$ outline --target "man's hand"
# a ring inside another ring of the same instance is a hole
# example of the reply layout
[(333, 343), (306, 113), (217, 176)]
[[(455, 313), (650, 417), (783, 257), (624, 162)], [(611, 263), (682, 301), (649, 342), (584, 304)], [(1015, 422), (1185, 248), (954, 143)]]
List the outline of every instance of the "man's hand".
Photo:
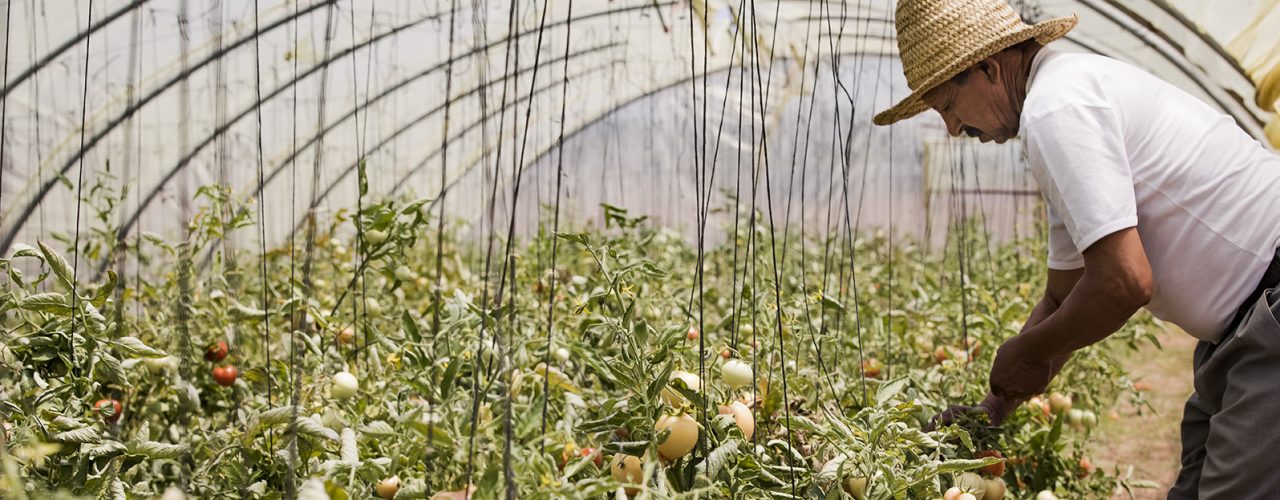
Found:
[(1004, 399), (994, 394), (988, 394), (984, 401), (975, 406), (952, 405), (945, 411), (933, 417), (925, 430), (931, 432), (942, 426), (951, 425), (963, 419), (967, 416), (974, 417), (985, 415), (992, 426), (999, 426), (1017, 406), (1020, 401)]
[(1056, 372), (1051, 361), (1037, 356), (1025, 349), (1023, 341), (1026, 338), (1021, 335), (1010, 338), (999, 348), (990, 373), (991, 393), (1008, 400), (1023, 400), (1044, 392)]

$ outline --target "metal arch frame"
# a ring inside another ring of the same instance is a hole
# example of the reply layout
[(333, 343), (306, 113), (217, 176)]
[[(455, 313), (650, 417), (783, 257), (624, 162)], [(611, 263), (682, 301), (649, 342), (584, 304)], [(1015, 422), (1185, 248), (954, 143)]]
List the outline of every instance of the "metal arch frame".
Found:
[[(533, 70), (533, 66), (519, 70), (508, 76), (490, 81), (483, 86), (470, 89), (447, 102), (438, 105), (416, 117), (399, 127), (390, 135), (368, 150), (367, 153), (378, 151), (409, 130), (415, 127), (443, 110), (445, 106), (454, 104), (473, 94), (500, 82), (515, 78), (524, 73)], [(289, 157), (278, 165), (264, 181), (262, 185), (255, 185), (252, 197), (260, 196), (268, 184), (281, 173), (296, 159), (297, 153), (291, 153)], [(358, 167), (358, 162), (348, 165), (326, 188), (317, 198), (317, 202), (326, 198), (341, 181)], [(298, 148), (298, 152), (303, 151), (321, 136), (328, 133), (354, 114), (354, 111), (349, 113), (343, 118), (330, 124), (323, 130)], [(619, 44), (604, 44), (570, 54), (570, 59), (606, 49)], [(455, 135), (455, 139), (488, 120), (489, 115), (467, 127), (459, 134)], [(538, 67), (554, 63), (563, 62), (564, 56), (541, 63)], [(202, 268), (207, 264), (212, 254), (212, 248), (203, 259)], [(407, 179), (407, 175), (394, 184), (398, 187)], [(380, 95), (375, 99), (371, 99), (369, 103), (376, 102), (386, 96)], [(548, 90), (553, 87), (537, 89), (534, 94)], [(244, 213), (248, 209), (242, 207), (240, 214)], [(592, 72), (588, 71), (576, 76), (582, 76)], [(528, 95), (516, 101), (528, 99)], [(293, 232), (297, 232), (298, 226), (294, 226)], [(413, 79), (425, 76), (426, 72)], [(438, 154), (438, 150), (430, 154)], [(99, 273), (106, 269), (100, 268)], [(359, 108), (365, 108), (362, 103)]]
[[(1192, 66), (1196, 66), (1185, 53), (1170, 49), (1181, 49), (1181, 46), (1173, 42), (1167, 34), (1148, 24), (1142, 24), (1151, 35), (1168, 45), (1168, 48), (1155, 43), (1149, 37), (1123, 22), (1112, 13), (1106, 11), (1095, 4), (1095, 0), (1076, 0), (1082, 4), (1112, 22), (1117, 26), (1126, 31), (1158, 53), (1205, 92), (1221, 109), (1229, 113), (1241, 127), (1251, 131), (1254, 136), (1258, 137), (1265, 122), (1259, 117), (1243, 102), (1235, 103), (1248, 118), (1250, 123), (1236, 113), (1229, 111), (1232, 107), (1205, 84), (1208, 76), (1204, 71), (1193, 71)], [(1137, 22), (1134, 11), (1117, 4), (1114, 0), (1103, 0), (1113, 8)], [(1206, 35), (1195, 30), (1191, 31), (1212, 47), (1215, 46), (1204, 39)], [(1239, 70), (1239, 65), (1231, 57), (1223, 57)], [(1225, 87), (1220, 86), (1219, 91), (1229, 93)], [(1224, 52), (1218, 51), (1219, 56)]]
[[(273, 30), (283, 24), (325, 6), (327, 2), (322, 2), (295, 16), (286, 18), (259, 30), (253, 35), (240, 40), (216, 54), (212, 55), (182, 74), (176, 76), (162, 87), (156, 90), (117, 117), (107, 128), (101, 131), (79, 154), (83, 154), (111, 130), (178, 81), (191, 75), (198, 69), (210, 63), (212, 59), (228, 52), (242, 45), (254, 36)], [(16, 222), (0, 243), (0, 252), (9, 247), (31, 213), (58, 180), (54, 177), (44, 184), (38, 194), (30, 200), (24, 208), (20, 223)], [(619, 13), (657, 8), (674, 4), (674, 0), (660, 2), (639, 4), (588, 14), (565, 20), (561, 20), (547, 25), (548, 28), (559, 26), (572, 22), (578, 22)], [(165, 181), (156, 185), (152, 191), (158, 191), (177, 174), (174, 170), (165, 176)], [(132, 227), (139, 215), (142, 206), (122, 228), (123, 232)], [(486, 45), (485, 50), (505, 42), (505, 38)], [(536, 32), (533, 28), (517, 34), (521, 37)], [(480, 52), (480, 49), (474, 49), (463, 56), (470, 56)], [(148, 201), (154, 199), (157, 193), (153, 192), (147, 196)], [(428, 16), (421, 21), (432, 19), (437, 16)], [(63, 166), (63, 174), (70, 167)], [(332, 64), (332, 59), (323, 64)], [(69, 162), (74, 162), (76, 158), (72, 158)], [(325, 65), (317, 65), (315, 69)], [(272, 178), (277, 174), (273, 171)]]
[[(557, 21), (546, 26), (548, 28), (558, 27), (573, 22), (580, 22), (595, 18), (608, 16), (619, 13), (643, 10), (651, 8), (667, 6), (674, 4), (675, 0), (670, 0), (661, 2), (639, 4), (583, 15), (570, 19)], [(177, 171), (185, 167), (194, 155), (186, 155), (176, 167), (167, 173), (162, 181), (152, 188), (152, 192), (147, 195), (145, 203), (141, 205), (129, 219), (127, 223), (120, 229), (121, 233), (126, 233), (132, 226), (140, 216), (141, 211), (147, 207), (152, 200), (158, 195), (158, 191), (164, 187), (176, 175)], [(285, 164), (292, 162), (301, 152), (338, 124), (353, 116), (353, 112), (349, 112), (343, 118), (332, 124), (313, 137), (304, 145), (299, 147), (297, 153), (291, 153), (271, 174), (263, 184), (269, 183), (277, 176)], [(432, 72), (444, 67), (449, 61), (444, 61), (422, 72), (408, 80), (404, 81), (389, 89), (369, 101), (369, 103), (376, 102), (388, 96), (395, 91), (399, 90), (409, 83), (426, 76)], [(508, 42), (505, 38), (488, 43), (483, 49), (475, 49), (455, 57), (454, 62), (484, 52), (503, 43)], [(0, 244), (0, 250), (7, 248), (23, 224), (17, 224)], [(350, 51), (345, 51), (308, 70), (308, 74), (312, 73), (333, 62), (338, 58), (348, 55)], [(197, 149), (204, 147), (220, 133), (225, 133), (230, 127), (223, 127), (204, 141)], [(516, 34), (517, 39), (534, 33), (538, 30), (532, 28)], [(301, 80), (301, 77), (271, 94), (274, 96)], [(411, 23), (416, 24), (434, 18), (429, 16), (422, 20)], [(43, 190), (39, 199), (46, 195), (48, 190)], [(32, 207), (37, 203), (38, 199), (32, 201)], [(350, 169), (342, 174), (344, 176), (350, 173)], [(234, 122), (242, 118), (243, 114), (235, 119)], [(253, 107), (243, 113), (252, 112)], [(129, 113), (135, 112), (137, 109), (130, 109)], [(363, 109), (361, 104), (356, 110)], [(325, 5), (321, 3), (316, 8)], [(207, 61), (202, 61), (202, 64), (207, 64)], [(259, 106), (261, 102), (253, 104)], [(591, 50), (601, 49), (597, 47)]]
[[(476, 128), (488, 122), (493, 117), (506, 111), (522, 102), (527, 101), (539, 94), (556, 89), (563, 83), (558, 81), (536, 89), (530, 94), (518, 97), (504, 107), (492, 112), (462, 129), (451, 137), (450, 141), (458, 140)], [(395, 183), (393, 189), (387, 194), (394, 195), (406, 184), (407, 180), (422, 171), (442, 150), (438, 148), (429, 153)], [(478, 160), (472, 162), (465, 170), (443, 187), (442, 192), (447, 192), (466, 178), (474, 170)], [(615, 59), (607, 63), (591, 67), (572, 76), (572, 78), (579, 78), (605, 70), (621, 60)], [(331, 190), (357, 167), (353, 163), (343, 174), (333, 181), (325, 192), (326, 197)], [(439, 197), (435, 197), (424, 208), (429, 212), (433, 208), (438, 205)], [(293, 234), (302, 228), (306, 220), (300, 220), (295, 223)], [(403, 129), (411, 128), (428, 117), (424, 115), (414, 123)], [(547, 63), (563, 61), (563, 57), (554, 61), (547, 61)], [(399, 130), (396, 135), (401, 134), (405, 130)], [(522, 170), (528, 167), (527, 163)]]
[(87, 140), (77, 153), (71, 156), (58, 171), (58, 174), (45, 181), (35, 195), (27, 201), (13, 225), (0, 241), (0, 252), (7, 251), (20, 230), (43, 199), (58, 182), (58, 178), (66, 173), (83, 156), (119, 125), (124, 123), (144, 106), (213, 61), (237, 49), (263, 34), (274, 30), (305, 15), (309, 14), (331, 3), (336, 0), (325, 0), (296, 13), (292, 13), (266, 26), (261, 27), (252, 34), (236, 40), (222, 49), (210, 54), (196, 64), (177, 74), (110, 120), (104, 128), (95, 133), (93, 137)]
[[(219, 57), (239, 47), (252, 38), (273, 30), (288, 22), (323, 7), (333, 0), (317, 3), (300, 12), (295, 16), (289, 16), (255, 32), (252, 36), (243, 38), (237, 41), (222, 51), (207, 58), (150, 95), (128, 110), (123, 115), (94, 137), (93, 141), (77, 154), (71, 161), (75, 161), (79, 156), (84, 154), (98, 142), (108, 132), (115, 128), (120, 118), (126, 118), (130, 116), (158, 94), (163, 92), (177, 80), (183, 78), (188, 77), (196, 71), (210, 63), (214, 58)], [(1172, 64), (1187, 76), (1221, 107), (1228, 108), (1227, 103), (1223, 101), (1200, 80), (1188, 66), (1190, 60), (1180, 61), (1171, 54), (1167, 47), (1158, 47), (1154, 44), (1148, 44)], [(1109, 19), (1122, 29), (1128, 31), (1140, 40), (1153, 40), (1141, 33), (1132, 25), (1123, 21), (1110, 13), (1102, 11), (1096, 4), (1087, 0), (1081, 0), (1081, 4)], [(111, 21), (116, 19), (146, 3), (149, 0), (135, 0), (133, 3), (114, 12), (109, 19), (96, 23), (87, 30), (80, 33), (76, 38), (82, 40), (84, 36), (89, 36), (95, 31), (99, 30)], [(1239, 65), (1229, 57), (1225, 56), (1220, 46), (1202, 32), (1195, 30), (1189, 30), (1212, 48), (1228, 62), (1239, 70)], [(52, 186), (56, 182), (56, 178), (47, 182), (39, 194), (29, 202), (27, 207), (24, 211), (24, 216), (30, 215), (32, 208), (42, 200)], [(18, 231), (25, 225), (25, 221), (15, 223), (0, 245), (0, 249), (8, 248)], [(646, 9), (653, 5), (638, 5), (625, 8), (596, 13), (580, 18), (582, 19), (621, 12)], [(1149, 0), (1186, 26), (1186, 20), (1184, 16), (1177, 15), (1176, 11), (1171, 12), (1168, 5), (1156, 0)], [(28, 76), (38, 71), (40, 67), (32, 67), (27, 70), (26, 75), (21, 75), (12, 83), (4, 88), (4, 92), (8, 92), (13, 86), (19, 83)], [(1168, 36), (1155, 30), (1148, 26), (1148, 31), (1175, 48), (1180, 46), (1169, 41)], [(55, 58), (66, 50), (60, 50), (45, 56), (45, 61)], [(633, 99), (641, 99), (656, 92), (663, 90), (667, 87), (661, 87)], [(1128, 9), (1118, 8), (1118, 10), (1133, 19), (1134, 13)], [(1091, 48), (1085, 43), (1075, 40), (1077, 44), (1095, 52), (1100, 52), (1095, 48)], [(309, 74), (328, 64), (332, 64), (331, 60), (313, 68), (307, 73)], [(537, 161), (545, 155), (551, 149), (548, 148), (538, 154), (533, 161)], [(194, 156), (194, 151), (185, 157), (181, 163), (189, 162)], [(1257, 117), (1246, 108), (1242, 110), (1256, 121)], [(611, 108), (601, 113), (601, 117), (606, 116), (617, 108)], [(1115, 8), (1115, 0), (1102, 0)], [(216, 137), (218, 133), (224, 133), (229, 127), (224, 127), (211, 137)], [(196, 148), (196, 153), (207, 145), (207, 141)], [(136, 212), (130, 221), (134, 220), (140, 215)], [(154, 198), (154, 190), (147, 200)], [(1185, 54), (1181, 54), (1183, 59), (1187, 59)], [(68, 169), (64, 165), (63, 174)], [(157, 188), (161, 187), (166, 183), (162, 182)], [(565, 20), (556, 24), (565, 24)], [(592, 120), (593, 123), (599, 120), (599, 118)], [(575, 129), (574, 134), (581, 131)], [(343, 176), (349, 174), (349, 169)], [(166, 179), (172, 178), (171, 174)]]
[[(363, 48), (425, 21), (425, 19), (414, 21), (405, 25), (398, 26), (387, 32), (376, 36), (358, 45), (347, 48), (316, 65), (271, 92), (260, 101), (256, 102), (216, 129), (199, 144), (193, 148), (162, 176), (160, 180), (139, 203), (136, 209), (118, 231), (118, 236), (123, 238), (136, 223), (142, 211), (148, 208), (161, 191), (178, 173), (186, 168), (196, 156), (237, 123), (265, 103), (297, 85), (303, 80)], [(298, 152), (290, 156), (286, 163), (317, 139), (318, 136), (312, 138), (307, 144), (298, 148)], [(337, 122), (342, 122), (351, 117), (354, 111), (350, 111)], [(392, 93), (389, 91), (370, 101), (374, 102)], [(410, 82), (406, 80), (391, 89), (397, 89)], [(364, 109), (363, 104), (354, 110)], [(271, 179), (277, 174), (272, 172)], [(422, 77), (425, 73), (413, 79)]]
[(10, 92), (50, 64), (69, 50), (77, 46), (88, 37), (127, 14), (149, 2), (151, 0), (136, 0), (131, 3), (121, 7), (77, 34), (33, 63), (11, 81), (4, 84), (0, 89), (0, 99), (6, 98)]

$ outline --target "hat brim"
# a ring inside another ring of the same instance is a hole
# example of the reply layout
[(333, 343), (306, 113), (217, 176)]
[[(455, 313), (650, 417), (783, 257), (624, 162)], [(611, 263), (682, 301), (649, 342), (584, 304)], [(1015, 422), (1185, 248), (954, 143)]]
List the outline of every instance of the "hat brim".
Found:
[(1045, 45), (1064, 36), (1078, 24), (1078, 18), (1073, 15), (1068, 17), (1058, 18), (1027, 26), (995, 40), (970, 53), (967, 57), (957, 59), (936, 73), (916, 89), (908, 96), (892, 107), (876, 115), (873, 120), (876, 125), (889, 125), (927, 111), (930, 107), (923, 99), (923, 95), (977, 63), (1005, 49), (1034, 38), (1040, 45)]

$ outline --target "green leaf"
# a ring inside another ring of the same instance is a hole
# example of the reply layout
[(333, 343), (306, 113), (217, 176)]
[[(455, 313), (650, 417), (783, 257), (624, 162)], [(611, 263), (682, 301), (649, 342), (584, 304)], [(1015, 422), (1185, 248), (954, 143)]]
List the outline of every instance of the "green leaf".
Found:
[(363, 159), (358, 163), (357, 172), (358, 170), (359, 193), (361, 197), (368, 195), (367, 162)]
[(115, 289), (117, 285), (118, 279), (117, 273), (113, 270), (107, 269), (108, 278), (107, 282), (97, 289), (94, 296), (89, 300), (93, 305), (100, 309), (104, 308), (107, 300)]
[(360, 461), (355, 431), (348, 427), (341, 430), (340, 445), (340, 457), (342, 461), (350, 463), (357, 463)]
[(584, 233), (556, 233), (556, 236), (562, 239), (581, 244), (585, 246), (589, 246), (589, 237)]
[(38, 241), (38, 245), (44, 256), (46, 262), (50, 267), (54, 273), (63, 283), (69, 289), (74, 289), (74, 272), (64, 258), (42, 242)]
[(713, 479), (717, 478), (721, 470), (739, 451), (739, 441), (736, 439), (729, 439), (707, 455), (707, 476)]
[(101, 432), (93, 427), (85, 427), (59, 433), (53, 435), (52, 438), (55, 441), (67, 443), (96, 443), (102, 440)]
[(34, 248), (28, 245), (21, 243), (15, 243), (13, 246), (14, 250), (10, 257), (14, 259), (21, 257), (40, 257), (40, 253)]
[(400, 210), (399, 214), (406, 215), (418, 211), (424, 205), (430, 202), (430, 199), (424, 198), (412, 202)]
[(145, 456), (152, 459), (176, 459), (181, 457), (188, 451), (185, 445), (165, 443), (150, 441), (129, 443), (129, 454)]
[(406, 310), (402, 312), (401, 319), (402, 327), (409, 339), (416, 343), (422, 341), (421, 332), (416, 322), (410, 313)]
[(616, 441), (605, 444), (603, 449), (613, 453), (620, 453), (639, 457), (643, 455), (650, 443), (649, 441)]
[(384, 437), (393, 436), (397, 434), (394, 428), (386, 422), (381, 420), (376, 420), (360, 427), (360, 433), (363, 434), (378, 437)]
[(94, 365), (94, 372), (101, 381), (115, 383), (127, 388), (130, 387), (125, 371), (120, 361), (110, 354), (104, 351), (100, 351), (95, 354), (96, 362)]
[(26, 310), (57, 314), (70, 315), (71, 311), (70, 305), (66, 302), (66, 298), (64, 294), (57, 292), (46, 292), (28, 296), (22, 299), (19, 307)]
[(298, 433), (337, 442), (340, 439), (338, 433), (325, 426), (320, 422), (310, 417), (302, 417), (297, 420), (294, 425)]
[(142, 341), (134, 337), (122, 337), (111, 342), (130, 356), (134, 357), (149, 358), (160, 358), (166, 356), (166, 353), (145, 345)]
[(238, 321), (262, 321), (267, 315), (266, 311), (246, 306), (236, 301), (228, 311), (232, 319)]
[(258, 417), (260, 425), (269, 426), (279, 425), (289, 421), (293, 414), (293, 406), (282, 406), (262, 412)]
[(581, 394), (582, 390), (563, 372), (554, 366), (549, 368), (540, 362), (539, 365), (535, 367), (534, 372), (547, 377), (549, 382), (552, 386), (558, 387), (574, 394)]
[(998, 463), (1002, 460), (992, 457), (971, 460), (963, 459), (950, 460), (939, 463), (937, 467), (938, 472), (945, 473), (957, 472), (971, 470)]
[(87, 446), (81, 449), (86, 456), (96, 459), (98, 458), (116, 455), (124, 452), (127, 448), (124, 443), (112, 440)]
[(906, 387), (909, 380), (907, 377), (901, 377), (888, 382), (880, 386), (876, 393), (876, 402), (883, 404), (892, 399), (903, 391)]

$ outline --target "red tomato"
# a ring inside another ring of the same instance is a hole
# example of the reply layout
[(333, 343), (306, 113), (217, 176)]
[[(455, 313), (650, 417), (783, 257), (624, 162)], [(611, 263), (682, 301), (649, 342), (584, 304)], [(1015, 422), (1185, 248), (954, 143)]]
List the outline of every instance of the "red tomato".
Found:
[[(112, 399), (103, 399), (98, 401), (94, 404), (94, 408), (104, 420), (110, 423), (114, 423), (119, 420), (122, 410), (122, 405), (118, 400)], [(110, 406), (109, 414), (103, 413), (108, 411), (103, 408), (109, 406)]]
[(696, 341), (699, 336), (699, 332), (696, 327), (691, 326), (687, 333), (687, 339), (690, 341)]
[(207, 361), (212, 362), (220, 362), (226, 358), (228, 354), (228, 344), (224, 341), (218, 341), (220, 342), (208, 345), (204, 356)]
[(862, 363), (863, 375), (868, 378), (879, 378), (884, 367), (883, 363), (875, 358), (869, 358)]
[(592, 460), (597, 467), (602, 467), (603, 462), (603, 458), (602, 454), (598, 452), (595, 448), (589, 447), (585, 447), (580, 452), (580, 456), (585, 458), (586, 457), (591, 457)]
[(213, 377), (218, 384), (225, 387), (231, 386), (235, 383), (238, 373), (237, 369), (232, 365), (227, 365), (213, 368), (212, 373)]
[(1077, 476), (1082, 479), (1092, 474), (1094, 470), (1091, 460), (1087, 457), (1082, 457), (1079, 462), (1079, 467), (1077, 472)]

